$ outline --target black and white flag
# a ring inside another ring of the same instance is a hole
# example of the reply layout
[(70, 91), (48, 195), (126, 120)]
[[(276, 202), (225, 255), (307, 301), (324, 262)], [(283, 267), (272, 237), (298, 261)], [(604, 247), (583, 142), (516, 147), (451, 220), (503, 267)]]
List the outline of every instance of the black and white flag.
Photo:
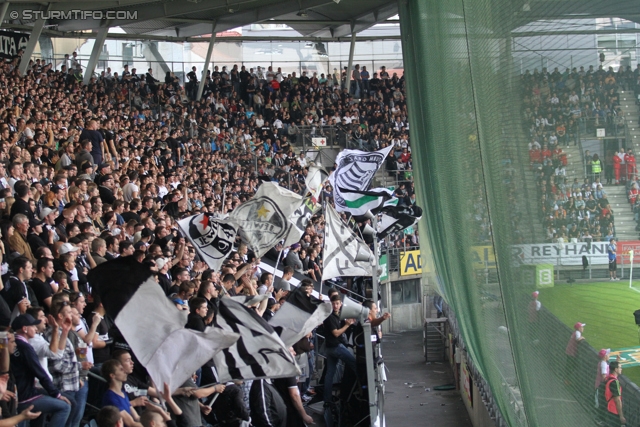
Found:
[(327, 205), (326, 216), (324, 254), (325, 252), (322, 280), (328, 280), (336, 277), (345, 276), (372, 276), (372, 263), (374, 256), (372, 252), (365, 242), (358, 236), (345, 224), (331, 205)]
[(202, 213), (177, 221), (187, 239), (194, 245), (200, 256), (207, 264), (212, 269), (219, 270), (228, 256), (232, 251), (236, 236), (238, 227), (233, 221), (226, 219), (217, 219), (210, 213)]
[(327, 171), (323, 168), (318, 166), (310, 166), (306, 177), (305, 182), (307, 189), (311, 194), (311, 200), (313, 204), (317, 204), (320, 196), (322, 192), (325, 181), (328, 179), (329, 175)]
[(219, 304), (219, 312), (215, 319), (216, 326), (225, 331), (240, 334), (240, 339), (230, 347), (216, 354), (213, 358), (217, 371), (219, 381), (223, 383), (233, 380), (244, 380), (260, 378), (272, 378), (296, 376), (300, 374), (294, 358), (273, 328), (261, 317), (254, 310), (231, 298), (222, 297)]
[(369, 211), (375, 214), (381, 210), (384, 206), (395, 206), (398, 204), (399, 200), (395, 198), (391, 190), (384, 188), (377, 188), (369, 190), (354, 190), (340, 189), (345, 202), (346, 210), (354, 216), (363, 216)]
[(167, 383), (172, 391), (176, 389), (215, 354), (235, 343), (239, 337), (237, 333), (217, 328), (208, 328), (203, 332), (186, 329), (187, 312), (178, 310), (166, 296), (154, 278), (150, 269), (137, 261), (134, 257), (121, 257), (102, 264), (90, 271), (88, 278), (92, 286), (94, 298), (100, 301), (139, 361), (147, 370), (156, 385)]
[(293, 290), (288, 296), (286, 302), (275, 314), (268, 323), (275, 329), (280, 332), (280, 337), (287, 347), (292, 346), (325, 320), (332, 312), (331, 302), (325, 302), (313, 296), (307, 296), (306, 292), (298, 287)]
[(390, 234), (398, 232), (416, 224), (421, 218), (422, 214), (422, 209), (419, 207), (414, 205), (412, 206), (407, 206), (385, 207), (379, 224), (379, 229), (377, 235), (378, 239), (383, 239)]
[(335, 162), (337, 166), (335, 170), (329, 178), (333, 191), (335, 207), (338, 212), (349, 211), (342, 189), (346, 190), (361, 191), (368, 190), (374, 175), (380, 167), (391, 150), (392, 145), (381, 150), (372, 152), (368, 152), (356, 150), (344, 150), (338, 154)]
[(238, 233), (252, 251), (259, 257), (263, 255), (282, 240), (288, 241), (294, 239), (295, 236), (289, 237), (292, 230), (297, 236), (298, 241), (300, 237), (290, 220), (294, 211), (299, 208), (302, 196), (283, 188), (272, 182), (265, 182), (259, 188), (254, 197), (234, 209), (229, 219), (238, 224), (239, 228)]

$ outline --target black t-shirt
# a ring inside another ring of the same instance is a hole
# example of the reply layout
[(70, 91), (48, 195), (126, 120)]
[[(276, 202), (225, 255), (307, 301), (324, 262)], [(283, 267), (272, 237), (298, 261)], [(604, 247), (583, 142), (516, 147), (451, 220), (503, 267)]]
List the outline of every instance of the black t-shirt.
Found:
[(54, 280), (50, 278), (44, 282), (35, 276), (29, 283), (29, 285), (32, 289), (41, 307), (48, 313), (48, 308), (44, 302), (45, 300), (53, 295), (53, 291), (51, 287), (51, 282)]
[(289, 393), (289, 389), (295, 387), (297, 388), (297, 384), (296, 377), (289, 377), (285, 378), (279, 378), (272, 381), (274, 386), (277, 390), (285, 403), (287, 409), (286, 426), (289, 427), (296, 427), (305, 425), (300, 414), (298, 412), (294, 405)]
[[(127, 376), (127, 381), (123, 385), (124, 390), (130, 401), (142, 395), (147, 391), (150, 386), (148, 382), (140, 380), (135, 375), (131, 374)], [(144, 393), (139, 393), (142, 391)]]
[[(371, 337), (364, 337), (364, 329), (361, 323), (359, 322), (355, 325), (354, 334), (354, 342), (356, 346), (356, 359), (357, 363), (366, 364), (366, 350), (363, 346), (367, 343), (371, 343), (374, 350), (379, 341), (379, 337), (377, 333), (376, 328), (371, 327)], [(374, 352), (371, 354), (375, 354), (375, 350)]]
[(94, 360), (94, 364), (103, 363), (110, 359), (111, 347), (111, 340), (109, 335), (109, 331), (111, 327), (110, 321), (105, 317), (100, 323), (97, 328), (97, 333), (101, 339), (107, 342), (107, 345), (103, 348), (98, 349), (94, 348), (93, 350)]
[(340, 337), (336, 337), (332, 334), (334, 330), (342, 328), (344, 325), (344, 321), (341, 321), (338, 316), (333, 312), (323, 323), (324, 327), (325, 335), (326, 346), (331, 348), (336, 347), (340, 344), (344, 342), (344, 333)]
[(179, 218), (180, 212), (178, 205), (178, 202), (171, 202), (166, 205), (165, 209), (164, 209), (166, 213), (175, 219)]

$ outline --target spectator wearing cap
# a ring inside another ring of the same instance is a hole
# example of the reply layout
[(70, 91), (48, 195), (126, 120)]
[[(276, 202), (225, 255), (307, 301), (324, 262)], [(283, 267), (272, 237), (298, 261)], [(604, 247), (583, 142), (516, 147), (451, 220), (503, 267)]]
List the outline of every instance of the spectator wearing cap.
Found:
[(535, 323), (538, 319), (538, 313), (541, 308), (541, 303), (538, 299), (539, 291), (534, 291), (532, 294), (532, 299), (529, 305), (528, 310), (528, 318), (530, 323)]
[(13, 218), (12, 222), (15, 229), (15, 231), (9, 239), (9, 244), (13, 250), (33, 262), (36, 262), (32, 251), (27, 239), (27, 235), (29, 230), (29, 220), (27, 216), (23, 214), (16, 214)]
[[(46, 235), (43, 232), (43, 221), (35, 219), (30, 219), (30, 227), (27, 236), (27, 241), (34, 255), (40, 247), (47, 247), (47, 245), (53, 245), (54, 243), (53, 234), (54, 236), (53, 230), (48, 230)], [(47, 237), (47, 242), (42, 240), (41, 236)]]
[(47, 230), (47, 232), (52, 231), (54, 235), (53, 239), (54, 243), (60, 240), (55, 228), (55, 221), (58, 213), (57, 210), (48, 207), (43, 207), (40, 213), (40, 218), (43, 223), (43, 230)]
[(92, 181), (93, 169), (94, 169), (93, 164), (87, 161), (81, 164), (78, 177), (79, 178), (86, 180)]
[(171, 294), (172, 283), (169, 271), (171, 267), (171, 262), (162, 256), (155, 259), (156, 267), (158, 271), (158, 282), (167, 296)]
[(100, 180), (102, 176), (109, 174), (113, 173), (112, 172), (110, 164), (106, 163), (100, 163), (98, 166), (97, 172), (95, 176), (94, 181), (97, 185), (100, 185)]
[[(42, 367), (34, 349), (29, 343), (29, 339), (34, 338), (37, 333), (37, 327), (42, 321), (34, 319), (31, 315), (24, 314), (17, 317), (11, 324), (12, 328), (15, 332), (16, 350), (10, 356), (10, 368), (15, 380), (18, 398), (18, 412), (32, 405), (34, 412), (42, 412), (42, 419), (49, 415), (49, 426), (65, 426), (71, 411), (71, 404), (68, 399), (61, 394)], [(43, 389), (34, 387), (35, 379), (38, 379)]]
[(578, 322), (579, 323), (574, 324), (574, 330), (568, 343), (565, 350), (566, 356), (566, 370), (565, 368), (566, 381), (570, 383), (570, 382), (574, 381), (574, 378), (578, 369), (578, 362), (577, 358), (578, 352), (578, 344), (586, 338), (582, 335), (586, 324)]
[(88, 390), (88, 385), (80, 380), (81, 363), (77, 359), (74, 347), (71, 341), (72, 335), (77, 340), (73, 326), (71, 306), (65, 302), (52, 304), (51, 317), (56, 321), (44, 332), (44, 337), (49, 341), (54, 341), (54, 335), (58, 335), (59, 347), (62, 351), (62, 357), (48, 359), (48, 365), (54, 386), (71, 402), (71, 411), (65, 427), (75, 427), (79, 425), (84, 413)]
[[(596, 376), (595, 383), (596, 396), (595, 397), (596, 403), (596, 407), (598, 407), (598, 390), (603, 381), (605, 381), (609, 373), (609, 365), (610, 349), (601, 349), (598, 354), (598, 358), (599, 358)], [(619, 354), (617, 357), (618, 361), (620, 360)]]
[(99, 191), (100, 197), (103, 203), (108, 204), (112, 204), (117, 200), (114, 194), (115, 188), (115, 182), (113, 176), (110, 174), (104, 174), (99, 179)]

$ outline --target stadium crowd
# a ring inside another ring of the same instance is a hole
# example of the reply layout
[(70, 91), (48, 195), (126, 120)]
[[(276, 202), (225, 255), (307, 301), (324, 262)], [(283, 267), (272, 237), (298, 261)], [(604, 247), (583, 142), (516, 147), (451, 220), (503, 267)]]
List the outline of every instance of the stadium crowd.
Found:
[[(586, 178), (581, 183), (577, 177), (570, 183), (566, 176), (567, 158), (561, 146), (578, 145), (578, 133), (595, 133), (596, 127), (604, 127), (609, 135), (615, 135), (624, 122), (619, 103), (618, 91), (620, 87), (635, 88), (640, 80), (640, 66), (634, 71), (629, 67), (621, 67), (616, 73), (611, 66), (606, 71), (601, 65), (597, 70), (591, 65), (587, 71), (584, 67), (567, 69), (562, 73), (556, 68), (550, 73), (546, 68), (532, 73), (528, 70), (521, 76), (523, 103), (523, 126), (530, 139), (528, 144), (530, 164), (535, 176), (540, 204), (540, 213), (548, 242), (559, 243), (573, 241), (608, 241), (615, 236), (614, 213), (602, 188), (604, 181), (612, 183), (614, 167), (604, 167), (614, 163), (613, 156), (600, 157), (585, 151)], [(635, 157), (632, 165), (635, 169)]]
[[(32, 60), (24, 77), (17, 72), (20, 56), (0, 64), (0, 251), (2, 258), (2, 289), (0, 293), (0, 321), (3, 350), (18, 348), (0, 374), (2, 418), (20, 421), (37, 418), (36, 410), (50, 416), (50, 426), (79, 426), (85, 401), (93, 399), (88, 372), (102, 372), (109, 385), (109, 405), (127, 409), (111, 415), (114, 420), (123, 415), (125, 425), (156, 425), (171, 418), (186, 427), (218, 423), (237, 425), (249, 416), (249, 388), (227, 389), (221, 404), (207, 407), (200, 399), (225, 390), (224, 386), (186, 385), (173, 397), (153, 387), (113, 330), (111, 321), (98, 301), (93, 301), (87, 276), (94, 267), (114, 258), (130, 256), (154, 270), (159, 284), (178, 309), (190, 311), (188, 327), (199, 328), (212, 321), (220, 293), (251, 295), (274, 291), (275, 302), (268, 307), (265, 316), (277, 311), (284, 286), (258, 267), (260, 260), (239, 243), (220, 271), (211, 271), (180, 233), (176, 220), (202, 212), (224, 215), (253, 196), (261, 181), (270, 180), (301, 194), (310, 160), (293, 149), (301, 138), (300, 127), (332, 125), (339, 127), (346, 141), (369, 151), (395, 144), (387, 166), (407, 182), (395, 190), (401, 204), (414, 204), (404, 79), (381, 68), (370, 77), (364, 68), (349, 93), (345, 88), (346, 73), (327, 76), (268, 69), (246, 70), (244, 66), (208, 72), (201, 100), (196, 100), (199, 72), (193, 67), (184, 86), (171, 72), (158, 81), (150, 68), (145, 75), (127, 66), (118, 75), (109, 69), (82, 86), (82, 66), (75, 52), (58, 65)], [(300, 242), (292, 246), (283, 258), (286, 276), (296, 271), (317, 281), (321, 276), (324, 217), (316, 215), (308, 225)], [(396, 248), (418, 243), (418, 233), (391, 236), (388, 244)], [(313, 392), (304, 378), (300, 388), (306, 401)], [(151, 402), (163, 396), (168, 412)], [(331, 201), (331, 187), (327, 184), (323, 197)], [(9, 357), (3, 352), (0, 362), (8, 362)], [(244, 404), (233, 406), (239, 395)], [(125, 383), (126, 397), (118, 392)], [(40, 425), (43, 415), (31, 424)]]

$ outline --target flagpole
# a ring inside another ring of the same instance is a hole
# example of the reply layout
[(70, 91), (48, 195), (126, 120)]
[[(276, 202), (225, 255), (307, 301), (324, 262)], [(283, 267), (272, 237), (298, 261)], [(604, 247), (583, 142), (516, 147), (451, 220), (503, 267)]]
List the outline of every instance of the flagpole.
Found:
[[(282, 255), (284, 251), (284, 246), (283, 246), (281, 250), (278, 255), (278, 257), (275, 264), (272, 275), (274, 276), (274, 280), (275, 279), (278, 266)], [(280, 243), (284, 245), (284, 241), (285, 242), (284, 238)]]

